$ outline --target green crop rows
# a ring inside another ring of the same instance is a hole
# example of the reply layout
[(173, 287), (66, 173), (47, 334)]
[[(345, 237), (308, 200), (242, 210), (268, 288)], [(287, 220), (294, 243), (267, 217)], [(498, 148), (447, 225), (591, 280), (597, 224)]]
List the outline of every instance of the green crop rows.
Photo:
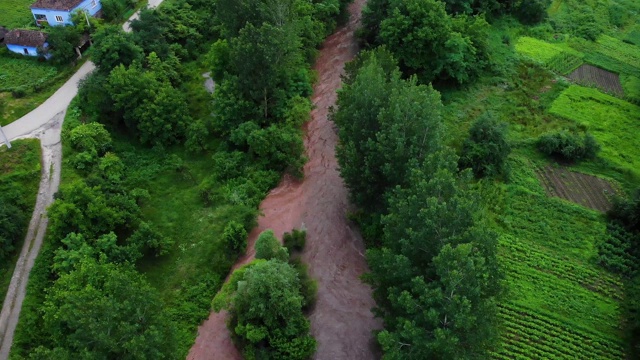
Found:
[(499, 241), (500, 261), (505, 273), (509, 289), (506, 299), (500, 303), (501, 335), (500, 347), (491, 355), (495, 359), (622, 359), (625, 355), (619, 329), (621, 314), (620, 304), (623, 286), (622, 279), (595, 265), (593, 260), (597, 253), (595, 245), (605, 233), (605, 220), (598, 213), (557, 198), (547, 197), (538, 180), (535, 163), (517, 155), (511, 162), (512, 172), (510, 183), (504, 186), (502, 197), (504, 203), (496, 222), (501, 235)]
[(520, 37), (515, 46), (516, 50), (522, 55), (530, 59), (543, 65), (552, 71), (562, 74), (567, 74), (580, 66), (583, 62), (582, 60), (583, 54), (563, 44), (551, 44), (544, 41), (528, 37)]
[(640, 107), (600, 92), (595, 89), (576, 86), (569, 86), (553, 103), (549, 111), (553, 114), (572, 120), (584, 127), (595, 136), (602, 147), (600, 156), (610, 161), (618, 167), (629, 172), (640, 176), (640, 147), (638, 146), (637, 135), (640, 130)]

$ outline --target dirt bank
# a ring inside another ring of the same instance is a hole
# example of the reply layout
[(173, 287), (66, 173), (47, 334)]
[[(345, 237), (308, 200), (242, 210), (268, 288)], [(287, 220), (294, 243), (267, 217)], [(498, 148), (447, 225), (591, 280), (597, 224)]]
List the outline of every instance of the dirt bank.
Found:
[[(359, 25), (360, 13), (366, 0), (356, 0), (350, 7), (351, 17), (349, 23), (327, 39), (324, 44), (315, 67), (320, 78), (314, 90), (313, 101), (316, 107), (309, 122), (306, 126), (305, 146), (309, 160), (304, 169), (305, 179), (301, 182), (285, 177), (279, 186), (270, 193), (260, 206), (264, 216), (259, 218), (259, 226), (249, 235), (249, 250), (236, 266), (252, 261), (254, 254), (253, 245), (258, 234), (265, 229), (273, 229), (278, 237), (286, 231), (304, 226), (307, 230), (307, 245), (302, 258), (308, 263), (311, 275), (318, 280), (319, 287), (317, 304), (310, 315), (312, 332), (319, 343), (315, 359), (373, 359), (377, 357), (372, 331), (380, 327), (379, 321), (374, 318), (370, 310), (374, 305), (370, 288), (360, 281), (359, 276), (368, 269), (364, 257), (364, 245), (357, 230), (345, 219), (348, 208), (348, 193), (339, 174), (335, 153), (335, 146), (338, 140), (335, 128), (328, 118), (329, 108), (336, 102), (336, 91), (341, 85), (340, 77), (345, 63), (353, 58), (358, 50), (354, 32)], [(225, 325), (226, 313), (212, 313), (207, 321), (201, 326), (195, 343), (188, 356), (191, 360), (236, 359), (241, 358), (231, 341)]]

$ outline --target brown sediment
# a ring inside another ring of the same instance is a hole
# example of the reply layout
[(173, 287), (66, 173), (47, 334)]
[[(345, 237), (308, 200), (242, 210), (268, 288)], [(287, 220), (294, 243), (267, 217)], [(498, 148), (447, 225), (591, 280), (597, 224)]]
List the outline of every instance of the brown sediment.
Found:
[[(336, 91), (340, 86), (344, 64), (354, 57), (358, 50), (355, 34), (365, 0), (355, 0), (349, 9), (351, 15), (349, 23), (328, 38), (324, 43), (315, 66), (319, 78), (314, 90), (313, 101), (315, 106), (310, 120), (305, 127), (305, 147), (309, 161), (304, 168), (304, 180), (300, 182), (285, 175), (279, 186), (270, 192), (260, 206), (263, 216), (259, 217), (258, 226), (250, 233), (248, 251), (233, 268), (240, 266), (252, 260), (255, 252), (253, 246), (258, 234), (266, 229), (273, 229), (278, 237), (294, 228), (307, 228), (307, 243), (302, 258), (309, 266), (310, 275), (318, 281), (318, 296), (316, 304), (310, 315), (312, 333), (319, 343), (314, 359), (373, 359), (377, 357), (372, 331), (380, 328), (381, 324), (371, 313), (371, 308), (375, 305), (369, 287), (361, 282), (359, 278), (367, 269), (364, 253), (364, 244), (358, 232), (345, 217), (349, 207), (347, 190), (340, 176), (334, 150), (338, 139), (333, 123), (328, 120), (329, 109), (336, 101)], [(200, 326), (197, 339), (187, 358), (192, 360), (241, 359), (241, 355), (234, 347), (227, 329), (225, 313), (212, 313), (207, 321)]]

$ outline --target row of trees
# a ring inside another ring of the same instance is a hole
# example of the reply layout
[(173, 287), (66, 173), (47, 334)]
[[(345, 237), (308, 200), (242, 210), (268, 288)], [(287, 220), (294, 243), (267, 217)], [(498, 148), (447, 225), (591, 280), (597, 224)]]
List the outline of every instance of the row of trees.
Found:
[[(338, 109), (333, 115), (341, 141), (336, 151), (342, 175), (355, 203), (369, 213), (361, 218), (365, 235), (372, 246), (366, 254), (372, 272), (366, 275), (366, 281), (372, 285), (377, 306), (374, 312), (384, 320), (385, 329), (377, 335), (387, 359), (423, 359), (428, 358), (457, 359), (486, 358), (488, 350), (495, 340), (494, 323), (497, 297), (501, 291), (501, 277), (496, 258), (497, 235), (484, 229), (478, 215), (480, 207), (471, 183), (471, 170), (458, 171), (458, 157), (442, 144), (442, 106), (438, 92), (430, 86), (416, 84), (415, 76), (404, 81), (389, 50), (379, 49), (363, 54), (348, 67), (344, 85), (338, 96)], [(476, 136), (477, 143), (485, 143)]]

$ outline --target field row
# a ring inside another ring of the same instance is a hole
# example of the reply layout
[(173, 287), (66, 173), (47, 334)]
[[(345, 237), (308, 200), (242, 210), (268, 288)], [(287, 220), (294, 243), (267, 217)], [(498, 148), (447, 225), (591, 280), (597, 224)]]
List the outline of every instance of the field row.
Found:
[(508, 261), (514, 263), (515, 266), (534, 269), (549, 274), (553, 275), (560, 279), (565, 279), (580, 285), (586, 289), (597, 292), (603, 295), (618, 299), (622, 299), (622, 289), (623, 285), (621, 279), (605, 271), (599, 271), (577, 262), (551, 256), (544, 252), (538, 250), (529, 244), (526, 246), (516, 238), (509, 236), (502, 236), (500, 240), (500, 244), (507, 252), (507, 257)]
[(529, 359), (533, 358), (542, 359), (621, 359), (625, 357), (621, 342), (602, 338), (598, 335), (552, 319), (552, 318), (536, 315), (529, 309), (512, 305), (502, 305), (499, 315), (503, 323), (504, 329), (501, 342), (502, 346), (493, 356), (497, 359)]
[(578, 68), (583, 63), (582, 58), (585, 56), (580, 52), (569, 47), (565, 43), (553, 44), (533, 38), (527, 37), (520, 37), (515, 46), (517, 52), (533, 61), (543, 65), (552, 71), (565, 75)]

